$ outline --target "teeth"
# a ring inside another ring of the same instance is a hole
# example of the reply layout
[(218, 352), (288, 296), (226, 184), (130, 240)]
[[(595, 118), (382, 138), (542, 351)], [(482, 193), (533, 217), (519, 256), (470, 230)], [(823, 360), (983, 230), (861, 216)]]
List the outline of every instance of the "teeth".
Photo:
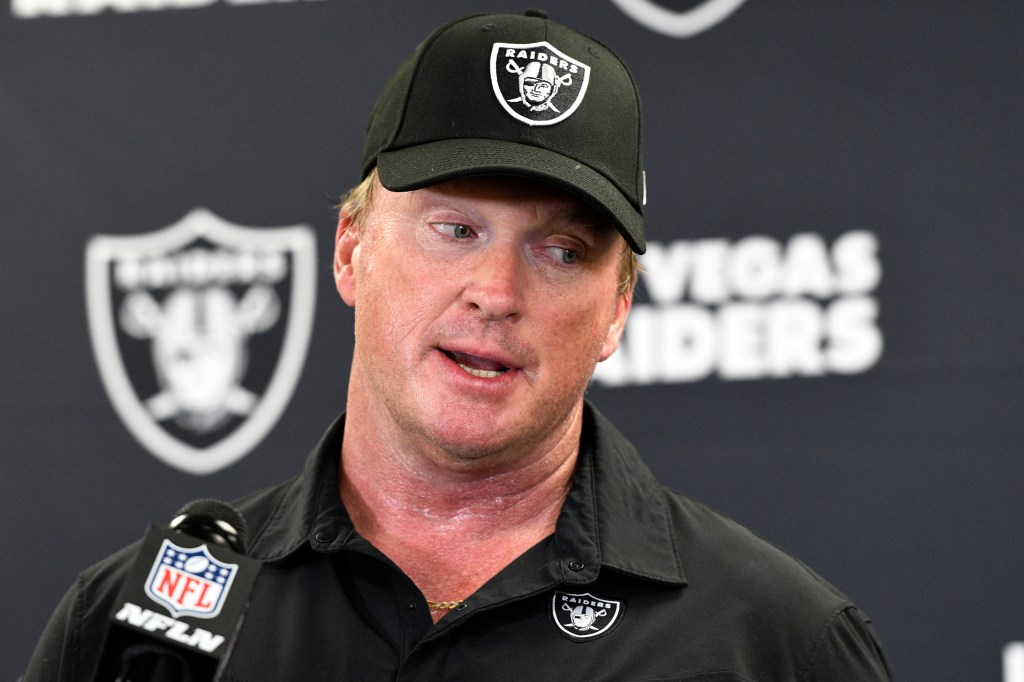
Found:
[(501, 371), (495, 371), (476, 369), (463, 364), (459, 364), (460, 368), (474, 376), (482, 378), (494, 378), (501, 375)]

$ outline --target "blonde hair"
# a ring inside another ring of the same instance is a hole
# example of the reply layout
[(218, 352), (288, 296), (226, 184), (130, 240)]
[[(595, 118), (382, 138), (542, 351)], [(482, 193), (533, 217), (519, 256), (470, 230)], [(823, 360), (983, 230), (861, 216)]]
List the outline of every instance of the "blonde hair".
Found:
[[(377, 172), (374, 168), (362, 182), (349, 190), (341, 199), (338, 205), (338, 210), (349, 218), (357, 233), (361, 232), (365, 220), (365, 216), (372, 202), (373, 190), (377, 180)], [(620, 257), (620, 264), (618, 290), (619, 294), (631, 294), (642, 269), (637, 257), (627, 244), (623, 241)]]

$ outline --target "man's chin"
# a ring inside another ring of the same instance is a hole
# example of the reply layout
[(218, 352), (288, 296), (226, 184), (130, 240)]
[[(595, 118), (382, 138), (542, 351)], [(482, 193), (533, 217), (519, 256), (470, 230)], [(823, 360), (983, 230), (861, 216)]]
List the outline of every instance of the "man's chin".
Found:
[(469, 467), (482, 466), (486, 463), (510, 458), (513, 452), (523, 449), (523, 443), (506, 435), (499, 436), (494, 431), (489, 429), (478, 433), (445, 429), (439, 433), (435, 433), (433, 441), (435, 448), (451, 462), (462, 463)]
[(530, 455), (542, 443), (538, 443), (531, 430), (520, 433), (497, 425), (484, 425), (468, 428), (448, 423), (434, 427), (428, 436), (435, 454), (434, 458), (440, 465), (467, 472), (492, 472), (509, 468)]

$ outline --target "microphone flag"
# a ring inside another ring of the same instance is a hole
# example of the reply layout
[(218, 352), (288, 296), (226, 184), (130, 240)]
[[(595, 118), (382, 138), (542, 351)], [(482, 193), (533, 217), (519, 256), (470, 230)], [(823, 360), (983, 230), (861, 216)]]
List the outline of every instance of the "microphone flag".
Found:
[[(178, 531), (152, 524), (144, 537), (134, 563), (111, 610), (107, 646), (108, 652), (123, 651), (137, 644), (165, 646), (186, 661), (197, 680), (213, 680), (222, 660), (226, 660), (238, 631), (261, 563), (215, 542), (200, 539)], [(95, 680), (114, 680), (121, 662), (114, 656), (106, 656), (100, 662)]]

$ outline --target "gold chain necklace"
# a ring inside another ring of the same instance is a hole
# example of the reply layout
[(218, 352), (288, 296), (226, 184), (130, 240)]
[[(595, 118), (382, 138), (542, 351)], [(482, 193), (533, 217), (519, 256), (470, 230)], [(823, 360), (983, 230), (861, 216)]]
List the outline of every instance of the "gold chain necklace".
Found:
[(463, 600), (441, 601), (434, 601), (427, 599), (426, 602), (430, 610), (452, 610), (463, 604)]

